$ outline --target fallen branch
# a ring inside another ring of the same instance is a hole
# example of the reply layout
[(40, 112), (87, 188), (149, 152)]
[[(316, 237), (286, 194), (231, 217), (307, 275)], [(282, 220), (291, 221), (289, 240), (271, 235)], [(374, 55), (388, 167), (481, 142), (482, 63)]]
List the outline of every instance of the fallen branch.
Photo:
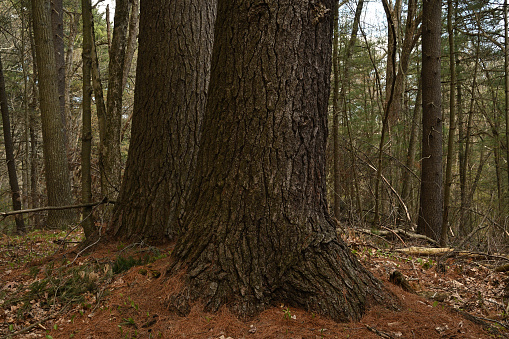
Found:
[(453, 252), (453, 248), (438, 248), (418, 247), (410, 247), (406, 248), (396, 249), (395, 251), (409, 255), (444, 255), (442, 254)]
[[(473, 236), (475, 234), (479, 231), (487, 227), (488, 227), (488, 225), (484, 226), (482, 226), (486, 218), (486, 216), (481, 223), (477, 228), (473, 230), (461, 241), (459, 245), (455, 247), (455, 249), (448, 252), (445, 252), (443, 256), (442, 256), (437, 260), (437, 264), (436, 268), (441, 271), (445, 273), (445, 266), (442, 264), (457, 251), (458, 248), (462, 248)], [(468, 256), (468, 251), (467, 254)]]
[(376, 328), (368, 326), (370, 325), (365, 325), (368, 330), (374, 333), (383, 338), (387, 338), (390, 339), (395, 337), (387, 333), (376, 329)]
[(371, 230), (361, 229), (360, 228), (360, 232), (372, 235), (378, 235), (385, 236), (389, 235), (394, 234), (402, 235), (413, 239), (420, 239), (425, 240), (433, 244), (438, 245), (438, 242), (424, 235), (419, 234), (401, 229), (393, 229), (389, 231), (385, 231), (379, 230), (381, 231), (372, 232)]
[(495, 272), (505, 272), (509, 271), (509, 264), (505, 264), (500, 266), (499, 266), (495, 268)]
[(87, 207), (94, 207), (103, 204), (110, 203), (114, 205), (115, 201), (111, 201), (106, 198), (99, 202), (83, 204), (63, 206), (50, 206), (30, 209), (13, 211), (9, 212), (0, 212), (0, 216), (4, 218), (8, 216), (20, 214), (31, 213), (43, 211), (56, 210), (60, 210), (80, 208)]

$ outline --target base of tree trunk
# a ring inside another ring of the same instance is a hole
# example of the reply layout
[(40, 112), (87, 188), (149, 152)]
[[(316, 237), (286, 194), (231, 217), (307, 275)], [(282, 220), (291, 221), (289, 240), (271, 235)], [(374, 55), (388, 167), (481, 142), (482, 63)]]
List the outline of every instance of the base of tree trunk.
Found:
[[(226, 306), (241, 318), (250, 318), (269, 307), (282, 304), (303, 309), (320, 314), (341, 322), (359, 320), (370, 306), (383, 305), (390, 309), (399, 309), (399, 302), (396, 296), (389, 291), (361, 265), (341, 239), (333, 238), (323, 240), (306, 248), (299, 253), (289, 253), (288, 257), (294, 256), (294, 264), (279, 272), (279, 276), (275, 277), (270, 281), (268, 276), (256, 277), (245, 272), (246, 268), (236, 267), (237, 274), (226, 272), (215, 263), (222, 262), (219, 246), (211, 245), (204, 250), (196, 261), (187, 264), (185, 268), (184, 285), (180, 292), (171, 296), (168, 304), (169, 308), (181, 316), (187, 316), (191, 310), (192, 304), (199, 301), (205, 305), (205, 311), (216, 312), (221, 306)], [(183, 266), (174, 260), (166, 273), (172, 275), (182, 272)], [(257, 280), (263, 284), (257, 286), (254, 280)]]

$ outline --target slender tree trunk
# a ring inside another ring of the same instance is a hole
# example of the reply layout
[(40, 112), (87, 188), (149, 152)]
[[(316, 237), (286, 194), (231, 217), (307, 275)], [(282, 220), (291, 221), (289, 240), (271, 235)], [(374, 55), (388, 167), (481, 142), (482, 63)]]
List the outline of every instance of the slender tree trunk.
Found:
[[(64, 128), (60, 113), (58, 82), (56, 65), (51, 28), (50, 11), (50, 3), (46, 0), (32, 0), (32, 9), (38, 72), (41, 118), (43, 139), (44, 161), (48, 202), (49, 206), (60, 206), (69, 205), (73, 203), (64, 136)], [(74, 211), (49, 211), (47, 223), (49, 228), (64, 228), (75, 221)]]
[[(468, 113), (467, 121), (464, 136), (462, 139), (464, 146), (464, 151), (460, 160), (460, 187), (461, 191), (460, 219), (460, 224), (459, 231), (460, 235), (465, 236), (468, 234), (471, 227), (471, 216), (468, 210), (470, 205), (469, 198), (469, 190), (467, 177), (470, 159), (471, 140), (473, 124), (473, 113), (475, 101), (475, 93), (477, 86), (477, 80), (479, 64), (480, 38), (478, 35), (477, 39), (474, 69), (472, 77), (473, 77), (471, 91), (471, 98)], [(461, 102), (458, 98), (459, 104)]]
[[(79, 33), (81, 37), (81, 34), (79, 27), (80, 20), (82, 16), (80, 13), (69, 13), (68, 44), (65, 55), (65, 86), (64, 90), (65, 108), (65, 115), (67, 118), (67, 133), (68, 151), (74, 148), (73, 140), (74, 140), (72, 121), (73, 121), (71, 111), (73, 98), (71, 92), (71, 86), (73, 81), (74, 63), (74, 59), (75, 43)], [(73, 162), (77, 156), (74, 152), (68, 152), (70, 161)]]
[(66, 153), (69, 146), (69, 139), (67, 121), (67, 113), (65, 110), (65, 77), (66, 79), (65, 64), (64, 42), (63, 37), (64, 37), (63, 20), (63, 0), (51, 0), (51, 20), (53, 37), (53, 41), (55, 53), (54, 52), (55, 57), (58, 82), (58, 98), (60, 113), (62, 121)]
[(31, 202), (32, 198), (30, 194), (31, 190), (30, 163), (30, 106), (29, 104), (32, 99), (30, 98), (29, 87), (30, 83), (29, 78), (28, 62), (25, 54), (27, 50), (27, 45), (30, 45), (30, 34), (27, 38), (26, 31), (26, 27), (29, 26), (29, 22), (27, 25), (28, 10), (23, 6), (21, 10), (21, 43), (20, 58), (22, 63), (24, 95), (25, 100), (23, 101), (24, 115), (24, 124), (23, 139), (24, 153), (22, 165), (22, 178), (24, 199), (22, 199), (24, 209), (27, 209), (31, 207)]
[[(508, 191), (509, 189), (509, 32), (508, 5), (507, 0), (504, 0), (504, 65), (505, 73), (504, 71), (505, 103), (505, 109), (506, 131), (506, 145), (508, 173)], [(508, 195), (509, 198), (509, 192)]]
[(456, 87), (456, 57), (453, 24), (453, 5), (452, 0), (448, 0), (447, 25), (449, 45), (449, 58), (450, 80), (449, 123), (449, 129), (447, 155), (446, 173), (444, 191), (444, 203), (442, 227), (440, 239), (440, 245), (445, 247), (447, 240), (447, 232), (449, 225), (449, 214), (452, 180), (452, 165), (454, 161), (454, 149), (456, 133), (456, 95), (455, 91)]
[(358, 185), (358, 182), (356, 166), (356, 157), (351, 130), (350, 122), (350, 118), (348, 115), (348, 108), (346, 94), (350, 79), (350, 68), (352, 55), (357, 39), (357, 35), (364, 2), (363, 0), (359, 0), (357, 4), (351, 36), (345, 52), (345, 58), (343, 63), (344, 67), (341, 85), (341, 90), (339, 94), (339, 103), (347, 129), (349, 144), (350, 144), (353, 175), (354, 193), (351, 195), (355, 197), (357, 211), (358, 215), (362, 215), (362, 210)]
[(442, 149), (442, 143), (443, 139), (442, 132), (441, 91), (440, 65), (441, 47), (441, 0), (423, 0), (422, 48), (422, 92), (423, 122), (421, 183), (420, 206), (417, 231), (435, 240), (439, 240), (442, 227), (443, 190)]
[(99, 130), (99, 140), (104, 140), (105, 136), (105, 132), (106, 106), (104, 98), (103, 86), (102, 85), (99, 64), (96, 47), (94, 28), (94, 23), (92, 19), (91, 30), (92, 28), (91, 64), (92, 62), (92, 85), (94, 93)]
[(140, 0), (132, 0), (131, 13), (129, 23), (128, 35), (128, 39), (126, 48), (125, 65), (123, 72), (122, 85), (122, 90), (124, 90), (126, 86), (131, 68), (132, 61), (136, 50), (138, 37), (139, 25)]
[[(11, 191), (13, 209), (14, 211), (22, 209), (20, 190), (17, 177), (15, 160), (14, 155), (14, 147), (12, 138), (9, 114), (3, 69), (2, 61), (0, 55), (0, 107), (2, 118), (6, 160)], [(15, 215), (16, 231), (18, 233), (25, 233), (26, 231), (22, 215), (19, 214)]]
[(110, 52), (110, 58), (108, 76), (107, 110), (104, 121), (104, 126), (99, 127), (104, 130), (103, 139), (100, 140), (100, 158), (101, 182), (101, 194), (109, 199), (116, 199), (120, 187), (121, 169), (120, 139), (121, 121), (123, 111), (122, 106), (123, 89), (122, 84), (124, 71), (128, 23), (129, 23), (129, 0), (117, 0), (115, 9), (113, 35)]
[(110, 53), (111, 49), (111, 27), (110, 14), (109, 3), (106, 7), (105, 16), (106, 22), (107, 34), (108, 54)]
[[(38, 81), (38, 75), (35, 48), (34, 33), (33, 35), (32, 25), (29, 25), (29, 37), (31, 46), (30, 50), (32, 55), (32, 66), (33, 70), (31, 79), (30, 80), (30, 86), (32, 90), (31, 100), (29, 104), (29, 116), (27, 117), (29, 121), (29, 134), (30, 158), (30, 184), (31, 190), (30, 192), (31, 208), (42, 206), (40, 190), (40, 159), (38, 149), (39, 151), (39, 139), (36, 130), (40, 130), (37, 126), (40, 120), (37, 111), (37, 98), (39, 97), (37, 85)], [(32, 228), (39, 228), (42, 224), (40, 214), (33, 214)]]
[(382, 0), (388, 22), (389, 36), (393, 37), (388, 39), (388, 47), (392, 50), (387, 54), (386, 91), (386, 103), (384, 106), (384, 115), (382, 121), (382, 128), (379, 145), (377, 164), (377, 169), (375, 185), (375, 201), (374, 224), (380, 224), (380, 211), (382, 208), (381, 203), (382, 197), (380, 193), (380, 185), (383, 173), (383, 157), (386, 135), (389, 135), (389, 148), (391, 141), (390, 123), (389, 121), (392, 104), (393, 105), (396, 80), (394, 75), (396, 74), (396, 57), (397, 47), (396, 43), (397, 39), (397, 35), (396, 30), (398, 26), (393, 16), (387, 0)]
[(336, 233), (336, 226), (329, 215), (326, 200), (325, 155), (327, 131), (327, 110), (329, 97), (333, 22), (333, 1), (291, 0), (253, 4), (248, 0), (220, 0), (215, 31), (210, 87), (197, 166), (196, 179), (193, 184), (190, 203), (186, 204), (184, 223), (185, 233), (180, 237), (172, 254), (173, 262), (169, 272), (184, 272), (185, 283), (181, 291), (170, 298), (170, 306), (183, 316), (190, 312), (190, 302), (200, 298), (207, 310), (216, 311), (224, 304), (241, 317), (249, 317), (276, 303), (282, 303), (326, 315), (338, 321), (358, 320), (370, 305), (394, 306), (394, 298), (357, 260)]
[[(81, 183), (82, 189), (82, 204), (92, 203), (91, 157), (92, 143), (92, 129), (91, 120), (92, 112), (91, 108), (92, 102), (91, 70), (92, 66), (91, 54), (92, 46), (92, 12), (90, 0), (82, 0), (83, 42), (83, 81), (82, 136), (81, 169), (82, 179)], [(85, 238), (89, 240), (94, 232), (94, 222), (92, 214), (92, 207), (84, 207), (82, 211), (82, 225), (84, 230)]]
[(190, 186), (194, 178), (195, 168), (209, 79), (216, 6), (215, 2), (194, 0), (181, 0), (170, 2), (159, 0), (143, 1), (141, 8), (140, 37), (135, 100), (129, 152), (121, 192), (114, 211), (114, 235), (123, 238), (137, 239), (141, 237), (153, 243), (173, 239), (182, 232), (181, 223), (182, 214), (190, 193)]
[(412, 181), (411, 180), (411, 173), (415, 168), (417, 151), (418, 147), (418, 133), (420, 129), (420, 125), (419, 120), (421, 116), (422, 108), (422, 89), (421, 80), (419, 76), (417, 93), (416, 98), (410, 131), (409, 145), (406, 158), (406, 167), (402, 177), (402, 192), (401, 196), (403, 200), (408, 204), (411, 198)]

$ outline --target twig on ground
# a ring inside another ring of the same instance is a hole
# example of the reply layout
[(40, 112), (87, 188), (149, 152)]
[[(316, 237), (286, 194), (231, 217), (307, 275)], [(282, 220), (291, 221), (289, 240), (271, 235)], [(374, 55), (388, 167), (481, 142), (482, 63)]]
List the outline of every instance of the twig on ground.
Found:
[(395, 337), (387, 333), (376, 329), (376, 328), (368, 326), (370, 325), (365, 325), (367, 329), (374, 333), (383, 338), (388, 338), (392, 339)]

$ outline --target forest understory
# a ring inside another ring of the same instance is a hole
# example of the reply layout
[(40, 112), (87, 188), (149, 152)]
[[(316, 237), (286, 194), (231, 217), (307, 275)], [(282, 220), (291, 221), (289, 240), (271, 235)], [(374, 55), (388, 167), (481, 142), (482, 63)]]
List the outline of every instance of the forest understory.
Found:
[[(283, 305), (276, 305), (252, 319), (242, 320), (235, 317), (224, 307), (217, 313), (206, 313), (198, 303), (194, 305), (189, 316), (182, 318), (167, 309), (168, 297), (176, 292), (181, 284), (178, 277), (169, 279), (164, 275), (173, 246), (154, 247), (139, 243), (128, 244), (120, 242), (92, 246), (85, 251), (79, 250), (77, 244), (83, 237), (82, 232), (35, 231), (23, 237), (1, 236), (0, 245), (0, 338), (211, 338), (216, 339), (239, 338), (481, 338), (508, 337), (509, 323), (508, 319), (509, 278), (507, 273), (494, 271), (509, 262), (509, 257), (501, 254), (476, 253), (463, 251), (452, 253), (424, 254), (433, 251), (425, 241), (408, 238), (401, 234), (393, 234), (392, 239), (360, 229), (351, 228), (340, 234), (357, 258), (401, 300), (402, 309), (396, 312), (377, 307), (371, 308), (358, 323), (337, 323), (313, 313)], [(401, 276), (405, 283), (398, 283)]]

